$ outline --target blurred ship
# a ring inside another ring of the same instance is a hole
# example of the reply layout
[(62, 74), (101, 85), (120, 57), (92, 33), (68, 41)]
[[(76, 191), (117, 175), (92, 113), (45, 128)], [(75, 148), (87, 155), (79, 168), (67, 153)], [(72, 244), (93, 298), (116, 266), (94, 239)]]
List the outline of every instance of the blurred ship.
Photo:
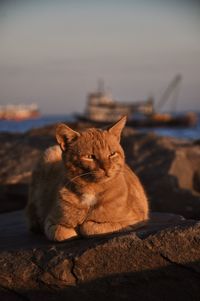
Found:
[(15, 120), (19, 121), (24, 120), (31, 119), (39, 117), (40, 113), (37, 105), (35, 104), (25, 105), (21, 104), (15, 105), (10, 104), (6, 105), (0, 105), (0, 120)]
[[(152, 97), (146, 100), (138, 101), (127, 102), (117, 101), (112, 98), (111, 94), (106, 93), (104, 89), (104, 85), (102, 81), (101, 81), (96, 92), (88, 94), (86, 110), (84, 115), (77, 115), (78, 119), (82, 121), (86, 121), (102, 125), (119, 120), (122, 116), (126, 115), (128, 119), (127, 121), (127, 125), (138, 127), (146, 127), (169, 126), (193, 126), (197, 124), (197, 115), (193, 112), (189, 112), (185, 114), (179, 114), (159, 113), (155, 111), (154, 104), (154, 100)], [(181, 80), (181, 75), (177, 75), (169, 85), (163, 94), (160, 100), (157, 104), (157, 110), (160, 110), (163, 105), (165, 104), (171, 93), (174, 89), (176, 98), (173, 103), (174, 106), (173, 111), (175, 111), (175, 106), (177, 102), (178, 86)]]

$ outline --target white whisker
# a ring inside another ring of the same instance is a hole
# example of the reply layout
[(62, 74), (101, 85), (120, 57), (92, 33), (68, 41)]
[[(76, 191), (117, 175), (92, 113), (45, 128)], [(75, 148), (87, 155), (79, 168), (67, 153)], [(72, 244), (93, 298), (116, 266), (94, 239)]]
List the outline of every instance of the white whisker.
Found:
[[(97, 171), (89, 171), (91, 172), (83, 173), (74, 177), (68, 181), (66, 185), (68, 186), (69, 184), (73, 182), (77, 179), (88, 175), (94, 175), (98, 173)], [(124, 173), (124, 170), (119, 170), (118, 169), (117, 174)]]
[(72, 182), (76, 179), (87, 175), (93, 174), (97, 173), (95, 172), (90, 171), (92, 172), (83, 173), (74, 177), (68, 181), (67, 185)]

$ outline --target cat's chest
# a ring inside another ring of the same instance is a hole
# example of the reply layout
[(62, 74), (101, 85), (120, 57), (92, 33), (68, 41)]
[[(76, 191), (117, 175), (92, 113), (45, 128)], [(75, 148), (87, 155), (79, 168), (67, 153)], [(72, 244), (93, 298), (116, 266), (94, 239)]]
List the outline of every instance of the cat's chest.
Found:
[(83, 194), (82, 194), (81, 198), (81, 202), (83, 205), (90, 206), (94, 206), (97, 202), (97, 198), (95, 194), (91, 193), (85, 193)]

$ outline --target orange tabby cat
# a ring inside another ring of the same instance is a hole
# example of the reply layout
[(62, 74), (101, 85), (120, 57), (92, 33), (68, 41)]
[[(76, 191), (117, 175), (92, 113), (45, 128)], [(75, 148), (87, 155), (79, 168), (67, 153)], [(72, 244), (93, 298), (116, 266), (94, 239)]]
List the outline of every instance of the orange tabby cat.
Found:
[(56, 136), (59, 145), (48, 148), (39, 161), (33, 173), (28, 204), (26, 210), (31, 230), (42, 230), (50, 240), (61, 241), (78, 235), (89, 236), (117, 231), (148, 219), (148, 203), (142, 186), (138, 178), (133, 172), (125, 163), (123, 150), (119, 143), (121, 133), (126, 121), (126, 117), (124, 117), (115, 124), (106, 130), (91, 128), (79, 133), (73, 130), (64, 124), (57, 125)]

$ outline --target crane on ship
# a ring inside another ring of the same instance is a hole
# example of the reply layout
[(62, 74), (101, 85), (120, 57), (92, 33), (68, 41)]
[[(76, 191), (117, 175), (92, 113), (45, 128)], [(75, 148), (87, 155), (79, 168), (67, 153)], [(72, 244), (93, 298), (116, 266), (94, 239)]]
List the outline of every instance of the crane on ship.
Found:
[[(177, 106), (178, 95), (180, 90), (180, 83), (182, 79), (182, 78), (181, 74), (177, 74), (169, 84), (164, 92), (161, 97), (156, 106), (157, 112), (155, 112), (150, 116), (150, 120), (154, 122), (154, 124), (169, 124), (178, 126), (179, 125), (189, 126), (193, 126), (197, 124), (197, 115), (193, 112), (189, 112), (186, 114), (172, 114), (176, 112)], [(172, 93), (173, 95), (173, 101), (172, 101), (170, 109), (171, 113), (160, 113), (161, 110), (168, 100), (170, 97)]]
[(166, 103), (168, 100), (171, 94), (173, 93), (173, 99), (171, 107), (171, 111), (174, 112), (175, 112), (177, 108), (177, 104), (180, 88), (180, 83), (182, 79), (182, 78), (181, 74), (177, 74), (167, 87), (163, 94), (162, 95), (156, 106), (158, 113)]

